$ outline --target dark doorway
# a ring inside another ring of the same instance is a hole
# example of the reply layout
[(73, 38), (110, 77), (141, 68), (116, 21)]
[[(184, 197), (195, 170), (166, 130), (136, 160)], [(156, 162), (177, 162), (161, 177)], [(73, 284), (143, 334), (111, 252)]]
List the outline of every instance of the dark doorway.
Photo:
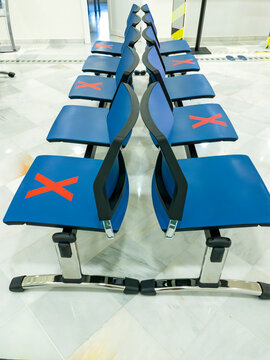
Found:
[(88, 10), (89, 22), (91, 37), (91, 41), (94, 42), (97, 40), (109, 40), (110, 38), (109, 26), (108, 9), (107, 0), (87, 0), (88, 4)]

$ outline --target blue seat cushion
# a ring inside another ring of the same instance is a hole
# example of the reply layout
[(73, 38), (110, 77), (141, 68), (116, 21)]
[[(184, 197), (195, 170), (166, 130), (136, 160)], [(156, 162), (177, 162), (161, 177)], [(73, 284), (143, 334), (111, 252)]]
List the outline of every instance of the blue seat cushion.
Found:
[(70, 99), (82, 99), (97, 100), (101, 100), (112, 101), (117, 88), (116, 80), (114, 78), (110, 78), (99, 76), (80, 75), (82, 76), (78, 76), (71, 89), (69, 95)]
[[(264, 183), (253, 164), (248, 156), (240, 155), (227, 155), (220, 156), (197, 158), (178, 160), (180, 166), (188, 183), (188, 187), (182, 220), (178, 222), (177, 231), (216, 228), (226, 228), (265, 225), (270, 226), (270, 195)], [(157, 218), (161, 227), (164, 231), (167, 229), (169, 221), (168, 217), (160, 201), (156, 188), (155, 181), (153, 181), (152, 188), (152, 192), (153, 202)], [(173, 187), (173, 182), (169, 171), (167, 165), (163, 165), (163, 178), (168, 192), (172, 195)]]
[[(58, 227), (70, 227), (77, 229), (103, 230), (103, 225), (98, 216), (93, 189), (93, 184), (103, 160), (57, 156), (39, 156), (35, 160), (23, 180), (13, 199), (7, 212), (4, 218), (5, 224), (25, 224)], [(41, 174), (43, 183), (49, 181), (58, 182), (70, 179), (74, 179), (73, 183), (66, 185), (62, 185), (66, 192), (62, 195), (52, 190), (29, 197), (29, 191), (47, 186), (35, 179), (37, 174)], [(114, 231), (119, 230), (121, 224), (126, 210), (128, 199), (128, 179), (121, 199), (111, 220)], [(107, 193), (111, 194), (114, 189), (115, 180), (108, 184)], [(115, 172), (119, 171), (116, 165), (111, 171)], [(64, 197), (71, 194), (72, 199)], [(116, 173), (114, 177), (118, 178)]]
[(193, 55), (189, 54), (182, 54), (184, 55), (170, 56), (162, 56), (162, 59), (165, 66), (165, 70), (166, 74), (194, 71), (199, 71), (200, 67), (196, 59)]
[(53, 124), (47, 137), (47, 141), (60, 141), (87, 144), (109, 146), (110, 142), (107, 124), (107, 116), (110, 109), (72, 105), (68, 105), (63, 107), (58, 116)]
[(205, 76), (201, 74), (194, 74), (182, 76), (172, 77), (164, 79), (165, 85), (172, 101), (179, 100), (189, 100), (199, 98), (214, 98), (215, 94), (211, 86)]
[(228, 117), (220, 105), (211, 103), (205, 104), (187, 106), (174, 108), (173, 112), (174, 116), (174, 123), (168, 139), (172, 146), (176, 145), (191, 144), (195, 144), (203, 142), (232, 141), (236, 141), (238, 137)]
[(98, 55), (90, 55), (85, 62), (82, 69), (83, 72), (98, 72), (111, 75), (115, 75), (116, 72), (120, 62), (120, 58), (118, 57), (114, 57)]
[(121, 56), (122, 47), (123, 43), (110, 41), (96, 41), (93, 46), (91, 52), (93, 53), (97, 53), (110, 55)]
[(160, 42), (160, 51), (161, 55), (166, 55), (180, 53), (190, 52), (191, 50), (188, 44), (185, 40), (171, 40), (167, 41)]

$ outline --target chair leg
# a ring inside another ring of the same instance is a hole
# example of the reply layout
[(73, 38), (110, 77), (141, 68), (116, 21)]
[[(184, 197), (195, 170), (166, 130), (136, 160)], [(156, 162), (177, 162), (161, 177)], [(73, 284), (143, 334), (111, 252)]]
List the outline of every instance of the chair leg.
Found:
[(97, 7), (96, 0), (94, 0), (94, 6), (95, 16), (97, 16)]
[(0, 71), (0, 74), (7, 75), (12, 78), (15, 77), (15, 73), (14, 72)]
[(9, 289), (13, 292), (22, 292), (27, 289), (46, 287), (52, 288), (65, 287), (96, 289), (106, 289), (124, 292), (126, 294), (137, 294), (139, 291), (139, 281), (131, 278), (123, 278), (95, 275), (82, 275), (76, 240), (76, 231), (67, 231), (64, 229), (62, 233), (57, 233), (53, 235), (53, 241), (54, 241), (59, 262), (62, 270), (62, 274), (56, 274), (25, 276), (16, 277), (12, 279)]
[[(242, 295), (252, 295), (257, 296), (262, 299), (270, 299), (270, 284), (267, 284), (259, 282), (254, 282), (239, 280), (232, 280), (220, 279), (222, 272), (231, 243), (230, 239), (219, 236), (210, 237), (206, 239), (206, 247), (200, 274), (199, 278), (167, 279), (157, 280), (153, 279), (141, 281), (141, 293), (144, 295), (155, 295), (158, 293), (177, 291), (181, 294), (185, 292), (204, 292), (227, 293), (232, 293)], [(211, 235), (211, 231), (206, 231), (206, 236)]]

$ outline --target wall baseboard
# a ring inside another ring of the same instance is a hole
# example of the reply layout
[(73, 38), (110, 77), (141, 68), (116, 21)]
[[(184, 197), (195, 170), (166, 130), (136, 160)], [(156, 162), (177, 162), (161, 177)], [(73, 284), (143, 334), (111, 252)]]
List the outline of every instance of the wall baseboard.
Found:
[[(17, 44), (15, 45), (32, 44), (85, 44), (85, 43), (84, 39), (16, 39), (15, 43)], [(1, 46), (2, 45), (10, 45), (10, 42), (6, 40), (1, 40), (0, 48)]]
[[(235, 41), (261, 41), (266, 40), (266, 36), (235, 36), (231, 37), (204, 37), (202, 38), (202, 42), (206, 43), (217, 42), (231, 42), (231, 43)], [(195, 43), (196, 39), (195, 37), (184, 37), (186, 41)]]

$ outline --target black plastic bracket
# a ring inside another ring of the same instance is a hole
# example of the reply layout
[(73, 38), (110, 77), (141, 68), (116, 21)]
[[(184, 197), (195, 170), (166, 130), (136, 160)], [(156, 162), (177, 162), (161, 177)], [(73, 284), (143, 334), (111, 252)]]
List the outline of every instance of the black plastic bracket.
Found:
[(148, 279), (150, 280), (145, 280), (141, 281), (141, 287), (140, 285), (141, 290), (141, 294), (144, 295), (152, 296), (156, 295), (155, 286), (156, 288), (156, 283), (155, 279)]
[(60, 254), (62, 258), (71, 258), (72, 256), (72, 252), (71, 248), (70, 243), (58, 243), (58, 246)]
[(206, 243), (207, 246), (211, 248), (212, 248), (211, 256), (210, 257), (210, 261), (214, 263), (218, 263), (222, 262), (223, 257), (225, 252), (225, 248), (229, 248), (231, 245), (231, 241), (229, 238), (221, 237), (209, 237), (211, 238), (207, 238)]
[(270, 284), (265, 283), (261, 282), (258, 282), (261, 287), (262, 290), (262, 294), (258, 297), (261, 299), (270, 299)]
[(124, 283), (125, 287), (124, 292), (126, 294), (138, 294), (140, 289), (140, 284), (139, 280), (131, 278), (125, 278)]
[(13, 278), (10, 284), (9, 289), (10, 291), (15, 292), (23, 292), (24, 290), (22, 286), (22, 283), (25, 277), (26, 276), (21, 276)]
[(146, 70), (138, 71), (140, 70), (135, 70), (134, 73), (135, 76), (142, 76), (146, 75)]
[(73, 232), (68, 232), (64, 231), (62, 232), (56, 233), (52, 235), (53, 242), (60, 244), (61, 243), (72, 243), (76, 242), (76, 234)]

